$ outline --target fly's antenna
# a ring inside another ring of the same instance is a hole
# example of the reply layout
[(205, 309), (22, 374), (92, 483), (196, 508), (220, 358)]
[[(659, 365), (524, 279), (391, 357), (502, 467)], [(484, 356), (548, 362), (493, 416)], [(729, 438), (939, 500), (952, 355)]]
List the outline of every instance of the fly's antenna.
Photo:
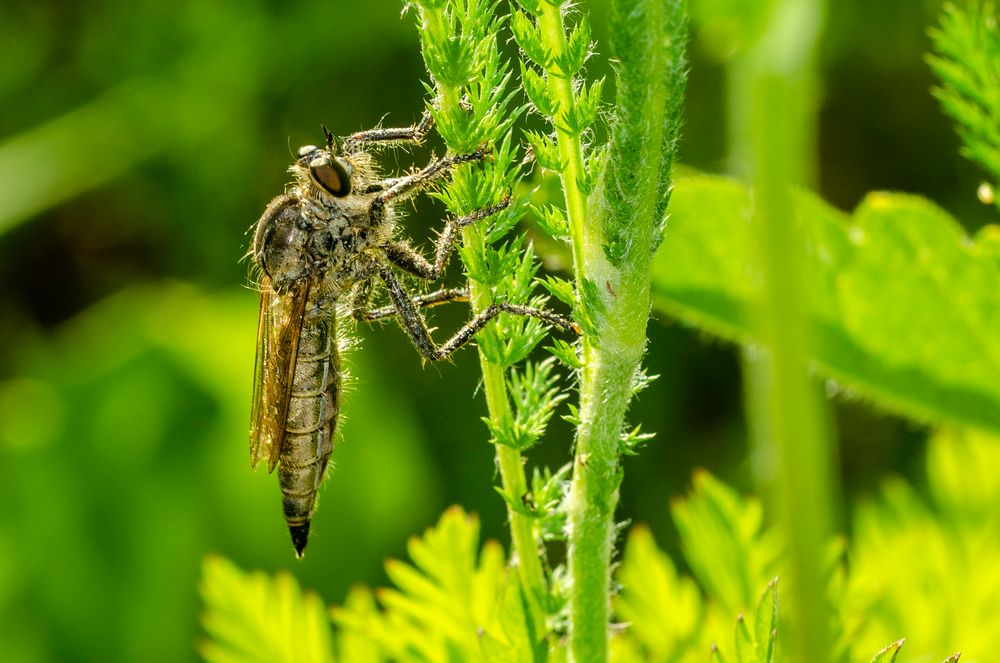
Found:
[(328, 149), (331, 155), (336, 154), (336, 139), (332, 133), (325, 125), (326, 124), (321, 124), (322, 131), (323, 131)]

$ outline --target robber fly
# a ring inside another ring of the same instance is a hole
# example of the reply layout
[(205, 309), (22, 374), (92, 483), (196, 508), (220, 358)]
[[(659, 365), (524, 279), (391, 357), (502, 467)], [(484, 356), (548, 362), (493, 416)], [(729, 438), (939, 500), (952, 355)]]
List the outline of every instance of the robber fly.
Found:
[[(338, 316), (371, 321), (395, 316), (424, 359), (440, 360), (466, 343), (501, 311), (536, 318), (558, 328), (579, 331), (573, 322), (549, 311), (499, 302), (478, 313), (449, 340), (439, 345), (432, 339), (420, 308), (450, 301), (468, 300), (468, 291), (458, 287), (411, 297), (400, 282), (397, 270), (430, 282), (439, 279), (462, 228), (497, 213), (509, 205), (509, 199), (448, 222), (438, 241), (432, 261), (395, 236), (395, 204), (429, 187), (457, 165), (487, 158), (489, 149), (435, 159), (422, 169), (400, 177), (379, 178), (369, 150), (378, 145), (419, 144), (434, 124), (427, 113), (415, 127), (361, 131), (344, 139), (340, 151), (333, 135), (324, 126), (325, 146), (302, 146), (289, 169), (295, 180), (286, 192), (272, 200), (256, 225), (251, 256), (260, 273), (261, 298), (251, 420), (250, 445), (252, 467), (265, 460), (269, 473), (278, 467), (284, 514), (297, 555), (301, 557), (306, 546), (317, 497), (331, 453), (341, 402), (342, 375), (337, 338)], [(384, 289), (391, 304), (380, 308), (368, 307), (374, 286)]]

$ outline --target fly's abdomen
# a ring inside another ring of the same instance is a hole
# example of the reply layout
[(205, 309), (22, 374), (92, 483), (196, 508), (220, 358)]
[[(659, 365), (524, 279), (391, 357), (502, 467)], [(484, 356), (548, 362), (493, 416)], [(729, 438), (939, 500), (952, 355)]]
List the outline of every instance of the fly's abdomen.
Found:
[(332, 313), (317, 308), (306, 314), (301, 329), (284, 437), (279, 460), (279, 478), (283, 499), (284, 513), (296, 550), (300, 555), (307, 542), (310, 522), (316, 506), (316, 498), (332, 451), (334, 434), (340, 406), (340, 367)]

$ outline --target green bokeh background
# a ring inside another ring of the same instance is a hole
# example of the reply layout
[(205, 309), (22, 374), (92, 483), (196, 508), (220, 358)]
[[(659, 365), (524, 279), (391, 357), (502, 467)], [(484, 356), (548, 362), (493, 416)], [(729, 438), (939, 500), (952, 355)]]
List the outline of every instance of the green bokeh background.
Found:
[[(174, 661), (194, 659), (199, 636), (197, 582), (202, 557), (216, 551), (246, 568), (291, 569), (304, 584), (336, 603), (353, 583), (383, 583), (382, 560), (405, 555), (405, 542), (455, 502), (481, 515), (486, 536), (507, 540), (485, 427), (475, 352), (463, 352), (451, 363), (424, 367), (399, 329), (359, 327), (360, 347), (347, 358), (355, 378), (308, 555), (295, 562), (282, 518), (275, 477), (249, 471), (246, 439), (258, 297), (248, 288), (246, 231), (282, 185), (292, 149), (320, 139), (320, 121), (342, 135), (374, 124), (407, 125), (419, 117), (424, 95), (416, 31), (398, 3), (156, 2), (10, 2), (0, 7), (0, 452), (0, 659), (7, 661)], [(823, 89), (818, 144), (820, 193), (847, 210), (872, 188), (916, 192), (940, 202), (973, 229), (990, 217), (975, 199), (978, 173), (957, 156), (957, 140), (928, 92), (933, 82), (922, 58), (940, 3), (920, 0), (832, 1), (822, 60)], [(633, 420), (658, 435), (640, 457), (627, 459), (620, 517), (651, 524), (658, 539), (671, 548), (668, 501), (686, 489), (692, 468), (700, 465), (745, 490), (750, 486), (737, 352), (654, 315), (647, 366), (661, 377), (635, 403)], [(922, 460), (924, 431), (853, 402), (833, 403), (841, 450), (840, 469), (847, 497), (871, 491), (886, 473), (916, 474)], [(715, 173), (726, 170), (724, 71), (709, 34), (694, 40), (682, 162)], [(569, 458), (570, 428), (560, 420), (529, 460), (557, 467)], [(440, 207), (423, 200), (406, 221), (406, 232), (424, 238), (440, 221)], [(600, 74), (605, 2), (592, 2), (598, 51), (591, 70)], [(435, 314), (440, 333), (459, 325), (466, 312), (460, 308)], [(386, 157), (387, 168), (402, 168), (429, 156), (421, 151)]]

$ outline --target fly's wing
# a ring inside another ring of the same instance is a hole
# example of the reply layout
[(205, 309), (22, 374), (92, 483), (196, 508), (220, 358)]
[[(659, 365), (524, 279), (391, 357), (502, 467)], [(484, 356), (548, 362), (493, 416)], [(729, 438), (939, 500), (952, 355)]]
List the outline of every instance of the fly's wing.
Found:
[(262, 459), (266, 459), (269, 473), (277, 464), (283, 441), (294, 374), (299, 339), (309, 292), (309, 281), (294, 285), (287, 293), (277, 293), (272, 289), (270, 280), (266, 276), (263, 281), (255, 365), (250, 440), (251, 465), (254, 469)]

